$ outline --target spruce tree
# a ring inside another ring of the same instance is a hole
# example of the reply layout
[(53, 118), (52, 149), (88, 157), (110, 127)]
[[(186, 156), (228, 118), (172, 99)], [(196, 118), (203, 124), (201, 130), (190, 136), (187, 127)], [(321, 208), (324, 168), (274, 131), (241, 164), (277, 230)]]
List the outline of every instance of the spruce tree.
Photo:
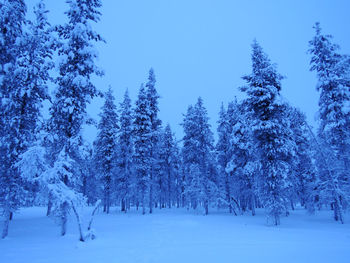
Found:
[(173, 197), (174, 199), (174, 203), (176, 200), (176, 206), (178, 209), (181, 205), (181, 207), (184, 207), (184, 182), (183, 165), (183, 161), (181, 157), (181, 150), (178, 142), (174, 136), (173, 155), (174, 160), (173, 158), (174, 164), (173, 162), (174, 168), (174, 181), (175, 181)]
[(219, 185), (220, 192), (219, 193), (220, 197), (226, 205), (228, 207), (229, 213), (233, 213), (233, 208), (231, 202), (232, 189), (231, 185), (231, 178), (230, 173), (226, 172), (226, 168), (231, 158), (230, 137), (232, 128), (230, 125), (226, 109), (225, 109), (223, 103), (220, 109), (219, 116), (217, 132), (218, 134), (218, 141), (216, 145), (216, 156), (218, 165)]
[(313, 163), (314, 161), (314, 152), (310, 130), (311, 130), (306, 120), (306, 116), (302, 112), (295, 108), (289, 106), (288, 116), (293, 133), (296, 149), (295, 148), (296, 155), (292, 162), (293, 168), (293, 172), (291, 176), (291, 182), (290, 189), (288, 189), (292, 208), (295, 201), (299, 201), (301, 205), (308, 209), (308, 211), (313, 212), (316, 199), (318, 194), (319, 194), (318, 187), (319, 182), (316, 176), (316, 171)]
[(324, 142), (324, 149), (326, 146), (328, 152), (326, 161), (329, 167), (325, 169), (320, 169), (325, 172), (322, 177), (324, 187), (323, 192), (325, 196), (324, 200), (330, 200), (334, 210), (334, 219), (343, 223), (343, 211), (349, 201), (348, 196), (350, 192), (350, 186), (349, 182), (350, 174), (350, 108), (350, 57), (339, 53), (339, 48), (336, 44), (332, 43), (332, 36), (322, 34), (319, 23), (316, 23), (315, 28), (316, 33), (313, 39), (309, 43), (310, 47), (309, 52), (311, 55), (311, 66), (310, 70), (317, 72), (318, 82), (317, 90), (320, 91), (319, 110), (320, 125), (319, 130), (320, 139)]
[(160, 147), (160, 152), (159, 156), (160, 160), (160, 171), (158, 179), (159, 184), (159, 192), (160, 190), (159, 199), (160, 207), (166, 207), (171, 208), (174, 203), (180, 201), (175, 199), (179, 198), (178, 197), (177, 190), (178, 190), (176, 185), (178, 176), (178, 160), (176, 142), (174, 136), (168, 123), (162, 133)]
[(102, 108), (102, 111), (100, 115), (101, 119), (98, 125), (98, 133), (97, 138), (94, 144), (95, 147), (94, 154), (96, 169), (99, 178), (103, 188), (102, 191), (103, 199), (103, 212), (109, 213), (110, 208), (111, 204), (111, 197), (113, 193), (114, 187), (116, 180), (115, 176), (115, 171), (116, 163), (115, 159), (117, 156), (117, 134), (119, 129), (118, 122), (118, 117), (114, 101), (115, 99), (112, 92), (112, 88), (109, 88), (105, 95), (105, 102)]
[(253, 137), (251, 132), (249, 115), (247, 114), (247, 110), (243, 103), (238, 103), (236, 100), (228, 104), (227, 116), (229, 125), (231, 127), (229, 137), (229, 157), (230, 157), (226, 166), (226, 173), (230, 174), (231, 184), (230, 182), (231, 192), (231, 207), (238, 209), (241, 213), (249, 209), (252, 211), (252, 215), (255, 215), (256, 197), (256, 183), (257, 157), (254, 153), (254, 148)]
[(54, 96), (53, 103), (50, 109), (51, 118), (48, 132), (52, 135), (53, 139), (51, 144), (50, 155), (52, 158), (52, 166), (60, 165), (63, 168), (59, 170), (55, 181), (56, 185), (62, 185), (60, 192), (55, 195), (59, 207), (61, 222), (61, 234), (65, 236), (66, 230), (66, 225), (68, 212), (70, 208), (74, 208), (74, 201), (80, 199), (79, 194), (76, 190), (80, 181), (74, 165), (79, 155), (78, 151), (82, 141), (81, 136), (82, 126), (90, 121), (87, 117), (86, 108), (91, 99), (100, 94), (93, 83), (91, 79), (94, 75), (100, 76), (101, 72), (94, 63), (97, 57), (93, 43), (102, 40), (99, 34), (92, 30), (91, 24), (99, 21), (100, 13), (98, 10), (101, 6), (100, 0), (68, 0), (69, 10), (66, 12), (68, 19), (67, 23), (56, 28), (61, 43), (58, 50), (59, 60), (59, 74), (56, 81), (58, 86)]
[(281, 81), (283, 77), (276, 71), (275, 66), (271, 62), (258, 43), (255, 40), (252, 46), (252, 73), (243, 77), (248, 85), (240, 89), (247, 93), (248, 98), (243, 102), (248, 106), (253, 135), (255, 142), (254, 146), (257, 151), (257, 155), (259, 162), (258, 187), (260, 198), (267, 212), (267, 215), (273, 218), (273, 223), (276, 225), (280, 224), (280, 217), (287, 209), (287, 197), (284, 190), (288, 180), (288, 175), (290, 172), (290, 160), (294, 153), (294, 143), (292, 139), (292, 135), (286, 115), (286, 106), (281, 102), (279, 93), (281, 89)]
[(150, 151), (150, 172), (149, 177), (150, 175), (149, 182), (149, 210), (151, 214), (154, 204), (154, 183), (159, 173), (159, 166), (158, 161), (159, 157), (159, 153), (158, 151), (161, 121), (158, 117), (159, 108), (158, 103), (159, 96), (155, 87), (156, 80), (153, 68), (151, 68), (149, 72), (148, 81), (146, 84), (147, 91), (146, 89), (148, 103), (149, 107), (149, 116), (151, 124)]
[(130, 208), (130, 203), (132, 198), (134, 198), (137, 193), (136, 188), (136, 180), (133, 165), (134, 142), (133, 139), (133, 115), (128, 90), (126, 90), (123, 101), (120, 105), (119, 111), (120, 117), (119, 119), (120, 127), (118, 135), (118, 144), (117, 165), (118, 169), (117, 182), (117, 187), (118, 195), (121, 199), (121, 210), (125, 212)]
[(137, 208), (139, 203), (141, 203), (142, 209), (142, 214), (145, 214), (146, 210), (146, 206), (147, 198), (149, 198), (150, 182), (150, 174), (152, 158), (151, 153), (152, 123), (150, 117), (149, 100), (148, 100), (146, 91), (143, 85), (141, 85), (136, 103), (136, 106), (134, 112), (134, 140), (135, 150), (133, 159), (134, 159), (135, 170), (137, 179), (137, 187), (138, 191), (137, 202)]
[(213, 169), (214, 159), (213, 151), (214, 149), (213, 142), (214, 144), (213, 134), (210, 128), (209, 120), (206, 109), (204, 107), (202, 99), (198, 97), (198, 100), (194, 107), (190, 106), (182, 124), (184, 128), (183, 149), (182, 153), (183, 155), (186, 178), (186, 189), (187, 201), (195, 210), (201, 203), (204, 207), (204, 213), (207, 215), (209, 211), (209, 205), (211, 201), (215, 200), (217, 192), (216, 177), (215, 179), (216, 174)]
[(15, 166), (19, 159), (19, 155), (25, 151), (33, 138), (33, 132), (36, 126), (37, 117), (39, 113), (39, 104), (42, 100), (41, 87), (36, 88), (35, 84), (27, 81), (25, 74), (33, 68), (28, 62), (24, 60), (25, 45), (27, 41), (24, 32), (26, 9), (25, 3), (21, 0), (7, 0), (0, 2), (0, 91), (0, 166), (1, 170), (0, 175), (0, 205), (3, 211), (4, 217), (4, 222), (2, 238), (5, 238), (8, 234), (8, 230), (9, 222), (12, 218), (13, 212), (19, 208), (23, 199), (23, 183), (19, 171)]

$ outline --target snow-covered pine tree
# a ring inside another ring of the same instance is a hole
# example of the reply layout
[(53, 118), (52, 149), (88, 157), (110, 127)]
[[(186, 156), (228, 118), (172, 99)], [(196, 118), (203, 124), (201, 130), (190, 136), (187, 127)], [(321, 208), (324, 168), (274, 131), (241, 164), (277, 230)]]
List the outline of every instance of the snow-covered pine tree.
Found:
[(136, 202), (137, 208), (141, 202), (142, 209), (142, 214), (145, 214), (146, 210), (146, 206), (147, 198), (149, 198), (150, 179), (151, 159), (151, 151), (152, 123), (150, 117), (150, 109), (149, 102), (145, 88), (142, 83), (139, 91), (138, 98), (136, 102), (136, 106), (134, 110), (134, 145), (135, 149), (133, 158), (134, 160), (135, 169), (137, 180), (137, 188), (138, 194)]
[[(48, 21), (47, 15), (49, 11), (47, 10), (43, 0), (41, 0), (34, 7), (34, 12), (35, 16), (33, 21), (27, 21), (28, 28), (24, 35), (22, 43), (24, 50), (18, 60), (22, 68), (22, 78), (25, 79), (23, 86), (27, 97), (31, 96), (36, 98), (37, 104), (31, 103), (27, 106), (28, 110), (31, 114), (26, 121), (31, 127), (31, 131), (38, 130), (32, 133), (32, 135), (37, 134), (39, 131), (44, 129), (44, 121), (37, 122), (40, 115), (40, 110), (42, 106), (41, 101), (49, 98), (47, 85), (53, 79), (48, 72), (55, 67), (52, 58), (57, 41), (52, 34), (52, 28)], [(35, 140), (39, 140), (41, 135), (36, 137)], [(26, 181), (26, 185), (30, 185), (30, 182)], [(33, 139), (32, 143), (27, 146), (33, 146)]]
[(149, 72), (148, 81), (146, 84), (146, 90), (148, 103), (149, 107), (149, 111), (151, 126), (150, 149), (150, 172), (149, 177), (150, 175), (149, 182), (149, 211), (151, 214), (154, 204), (154, 183), (159, 173), (159, 166), (158, 162), (159, 156), (159, 140), (161, 124), (161, 120), (158, 118), (158, 114), (159, 110), (158, 103), (159, 96), (155, 87), (156, 80), (153, 68), (151, 68)]
[(220, 200), (223, 200), (223, 203), (228, 207), (229, 213), (233, 213), (233, 208), (231, 202), (232, 189), (231, 185), (231, 178), (230, 173), (226, 172), (226, 167), (230, 160), (231, 159), (230, 138), (232, 128), (230, 125), (227, 113), (227, 111), (222, 103), (219, 114), (218, 126), (217, 128), (218, 140), (216, 146), (216, 155), (218, 167), (219, 186), (218, 184)]
[(178, 160), (176, 142), (174, 136), (168, 123), (162, 133), (160, 144), (159, 163), (160, 161), (160, 171), (158, 176), (159, 190), (160, 191), (159, 198), (160, 208), (166, 207), (171, 208), (174, 203), (179, 204), (176, 182), (177, 177), (178, 179)]
[(174, 188), (172, 194), (173, 201), (178, 209), (181, 205), (183, 208), (184, 204), (183, 199), (184, 185), (182, 164), (181, 151), (177, 141), (175, 135), (173, 135), (172, 157), (172, 162), (174, 174), (174, 179), (173, 177), (174, 183)]
[(5, 225), (3, 233), (3, 237), (7, 236), (8, 221), (6, 218), (11, 217), (12, 213), (20, 204), (20, 200), (24, 200), (23, 191), (23, 187), (27, 188), (21, 178), (16, 164), (19, 160), (19, 156), (23, 153), (34, 143), (36, 131), (39, 119), (43, 100), (48, 98), (47, 83), (50, 78), (48, 71), (54, 66), (51, 61), (52, 49), (52, 39), (49, 29), (49, 25), (47, 21), (45, 5), (41, 2), (35, 6), (34, 10), (35, 16), (35, 20), (28, 23), (28, 27), (24, 27), (27, 21), (25, 19), (26, 7), (23, 1), (1, 1), (0, 5), (2, 24), (1, 35), (2, 40), (0, 45), (1, 53), (1, 71), (0, 75), (1, 97), (1, 141), (1, 150), (5, 158), (0, 161), (4, 168), (0, 181), (4, 179), (2, 188), (4, 192), (0, 196), (5, 196), (3, 201), (5, 214)]
[(97, 173), (98, 171), (98, 177), (102, 185), (102, 189), (103, 211), (109, 213), (110, 208), (111, 204), (111, 197), (114, 190), (114, 186), (116, 182), (115, 173), (116, 162), (115, 159), (117, 156), (117, 134), (119, 129), (118, 122), (118, 117), (116, 109), (115, 100), (111, 88), (109, 88), (105, 95), (105, 102), (102, 108), (102, 111), (100, 115), (101, 119), (98, 125), (98, 134), (95, 142), (94, 143), (95, 150), (94, 151), (94, 157), (96, 168)]
[(117, 165), (118, 169), (117, 182), (117, 187), (118, 195), (121, 199), (121, 210), (125, 212), (130, 208), (131, 199), (134, 199), (137, 194), (135, 172), (134, 174), (133, 163), (134, 144), (133, 137), (133, 114), (131, 106), (131, 102), (128, 91), (126, 89), (123, 101), (120, 105), (119, 112), (120, 117), (119, 119), (120, 127), (118, 135), (118, 144)]
[(13, 213), (20, 206), (21, 200), (21, 195), (23, 192), (23, 185), (18, 171), (14, 166), (17, 161), (19, 153), (24, 150), (27, 142), (22, 140), (26, 138), (22, 135), (27, 135), (21, 124), (21, 120), (30, 112), (21, 112), (23, 97), (21, 90), (22, 79), (17, 79), (17, 73), (21, 74), (21, 69), (18, 68), (17, 57), (21, 54), (22, 50), (21, 43), (23, 35), (23, 27), (26, 22), (25, 18), (26, 8), (24, 1), (20, 0), (15, 1), (5, 0), (0, 2), (0, 104), (0, 148), (0, 162), (1, 167), (0, 178), (0, 203), (4, 218), (4, 224), (1, 238), (5, 238), (8, 234), (8, 226)]
[(315, 200), (317, 199), (318, 192), (317, 190), (319, 181), (318, 180), (313, 162), (314, 151), (311, 139), (310, 128), (306, 120), (306, 116), (299, 110), (293, 107), (289, 107), (288, 114), (296, 148), (296, 153), (292, 163), (293, 167), (293, 173), (291, 177), (291, 183), (289, 192), (292, 209), (295, 201), (299, 201), (301, 205), (308, 209), (311, 213), (314, 209)]
[[(350, 191), (350, 98), (350, 57), (338, 53), (339, 47), (332, 42), (332, 36), (322, 34), (319, 23), (316, 23), (315, 28), (316, 34), (313, 39), (309, 42), (310, 47), (309, 52), (311, 55), (311, 71), (317, 72), (318, 82), (317, 90), (320, 91), (319, 110), (320, 125), (319, 130), (320, 137), (324, 141), (324, 145), (331, 154), (323, 154), (327, 159), (321, 162), (327, 161), (329, 168), (323, 169), (325, 173), (321, 178), (322, 179), (324, 200), (330, 200), (334, 210), (334, 219), (343, 223), (343, 211), (349, 202), (348, 198)], [(330, 160), (332, 155), (333, 160)]]
[(258, 187), (260, 198), (267, 212), (267, 215), (273, 218), (273, 223), (276, 225), (280, 224), (280, 215), (287, 210), (286, 206), (287, 198), (284, 191), (288, 180), (288, 175), (290, 172), (290, 160), (294, 153), (294, 143), (292, 139), (292, 132), (289, 127), (288, 118), (286, 118), (286, 107), (281, 101), (279, 93), (281, 89), (281, 82), (282, 77), (276, 70), (275, 65), (273, 65), (258, 43), (255, 40), (252, 45), (252, 73), (243, 77), (248, 85), (240, 89), (247, 93), (248, 98), (243, 103), (248, 106), (250, 118), (252, 122), (251, 127), (255, 142), (254, 146), (256, 150), (260, 168), (258, 176)]
[(166, 161), (167, 150), (165, 147), (165, 130), (159, 130), (158, 144), (157, 151), (158, 149), (157, 169), (158, 167), (157, 172), (155, 177), (154, 178), (154, 189), (155, 193), (154, 197), (155, 201), (155, 206), (157, 207), (159, 203), (159, 209), (165, 208), (168, 204), (168, 198), (167, 198), (169, 193), (168, 190), (168, 176), (169, 174), (167, 168), (167, 159)]
[(229, 187), (231, 187), (231, 207), (238, 209), (241, 213), (249, 209), (252, 211), (252, 215), (255, 215), (256, 199), (256, 180), (257, 158), (254, 154), (253, 148), (253, 139), (246, 107), (242, 103), (238, 103), (236, 100), (228, 104), (227, 116), (230, 127), (229, 144), (229, 154), (230, 158), (226, 166), (226, 173), (230, 174), (230, 182)]
[(66, 230), (67, 215), (75, 200), (78, 200), (77, 185), (80, 181), (77, 173), (73, 170), (77, 167), (73, 164), (79, 155), (78, 150), (82, 142), (81, 136), (82, 126), (88, 122), (86, 110), (87, 105), (93, 98), (99, 94), (91, 79), (93, 75), (101, 76), (101, 72), (94, 63), (97, 56), (93, 43), (102, 40), (99, 34), (92, 30), (91, 23), (99, 21), (100, 13), (98, 10), (101, 6), (101, 0), (68, 0), (69, 9), (66, 13), (68, 17), (68, 23), (56, 27), (61, 43), (58, 50), (59, 58), (59, 75), (56, 80), (58, 85), (50, 111), (51, 116), (49, 126), (49, 132), (53, 138), (49, 155), (52, 157), (52, 167), (59, 166), (63, 166), (58, 171), (55, 182), (57, 186), (63, 183), (66, 187), (61, 191), (52, 193), (59, 207), (61, 222), (61, 234), (65, 236)]
[(198, 100), (194, 107), (190, 106), (184, 118), (182, 125), (184, 127), (183, 148), (182, 152), (183, 156), (186, 176), (186, 191), (188, 202), (194, 209), (199, 205), (203, 205), (206, 215), (208, 214), (210, 202), (216, 199), (217, 189), (216, 180), (214, 170), (214, 156), (213, 152), (214, 148), (213, 144), (214, 142), (213, 134), (210, 128), (209, 119), (201, 98), (198, 98)]
[(196, 146), (195, 141), (191, 139), (195, 137), (196, 125), (195, 121), (194, 110), (193, 105), (190, 105), (187, 110), (186, 114), (184, 115), (184, 119), (182, 124), (184, 131), (184, 136), (182, 140), (181, 156), (183, 161), (182, 164), (183, 181), (184, 185), (183, 194), (183, 205), (186, 205), (187, 207), (192, 206), (192, 208), (196, 209), (197, 205), (195, 198), (191, 192), (187, 190), (192, 182), (193, 176), (191, 172), (192, 167), (199, 162), (198, 157), (196, 153)]

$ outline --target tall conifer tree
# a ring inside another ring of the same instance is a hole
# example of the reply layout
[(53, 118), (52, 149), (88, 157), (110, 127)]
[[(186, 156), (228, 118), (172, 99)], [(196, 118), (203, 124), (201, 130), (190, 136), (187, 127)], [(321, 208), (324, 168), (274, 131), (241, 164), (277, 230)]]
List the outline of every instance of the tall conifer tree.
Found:
[(207, 215), (209, 211), (209, 205), (217, 196), (216, 174), (213, 168), (214, 160), (213, 152), (214, 148), (213, 144), (214, 142), (213, 134), (210, 128), (209, 119), (201, 98), (198, 98), (198, 100), (194, 107), (190, 106), (182, 124), (184, 128), (183, 149), (182, 155), (183, 153), (186, 177), (186, 191), (188, 198), (188, 202), (195, 208), (202, 203), (204, 207), (204, 213)]
[(134, 151), (133, 123), (133, 115), (128, 90), (126, 90), (123, 101), (120, 105), (119, 111), (120, 117), (119, 119), (120, 127), (118, 135), (118, 148), (119, 150), (117, 155), (118, 179), (118, 185), (117, 187), (118, 195), (121, 199), (121, 210), (125, 212), (130, 209), (130, 205), (131, 199), (137, 195), (136, 180), (134, 170), (133, 159), (132, 159)]
[(350, 123), (350, 56), (340, 55), (338, 46), (332, 42), (332, 36), (322, 34), (319, 23), (316, 23), (315, 28), (316, 33), (313, 39), (309, 43), (310, 47), (309, 52), (311, 55), (311, 71), (317, 72), (318, 82), (317, 90), (320, 91), (319, 108), (320, 125), (319, 132), (319, 137), (323, 142), (322, 151), (326, 152), (322, 154), (326, 157), (326, 166), (321, 163), (319, 167), (324, 187), (323, 191), (324, 201), (330, 200), (334, 210), (334, 219), (343, 223), (343, 210), (349, 201), (348, 198), (350, 191)]
[(94, 144), (95, 148), (94, 154), (96, 169), (103, 188), (102, 191), (103, 199), (103, 212), (109, 213), (110, 208), (111, 204), (111, 200), (114, 189), (114, 185), (116, 181), (115, 174), (116, 161), (117, 153), (117, 134), (119, 129), (118, 122), (118, 117), (114, 100), (115, 99), (112, 93), (112, 89), (110, 87), (105, 96), (105, 102), (102, 108), (102, 111), (100, 115), (101, 119), (98, 126), (98, 133), (97, 138)]
[(61, 229), (61, 234), (65, 236), (68, 211), (72, 206), (74, 202), (71, 197), (78, 196), (75, 190), (79, 180), (76, 173), (74, 164), (77, 159), (79, 146), (82, 144), (81, 133), (83, 125), (89, 123), (89, 118), (87, 118), (86, 108), (92, 99), (100, 94), (91, 79), (93, 75), (101, 76), (102, 72), (96, 67), (95, 62), (97, 55), (93, 43), (102, 41), (101, 35), (92, 30), (91, 24), (100, 20), (100, 13), (98, 10), (101, 6), (101, 0), (68, 0), (69, 8), (67, 12), (68, 21), (65, 25), (57, 26), (57, 30), (61, 43), (58, 50), (59, 58), (59, 75), (56, 80), (58, 85), (50, 111), (51, 116), (49, 128), (49, 132), (54, 138), (51, 149), (51, 155), (53, 158), (53, 166), (59, 165), (61, 168), (58, 173), (56, 179), (57, 185), (61, 185), (59, 191), (56, 195), (57, 200), (60, 205)]
[(146, 214), (146, 203), (149, 197), (150, 180), (151, 158), (150, 143), (151, 145), (152, 131), (152, 123), (150, 117), (149, 102), (146, 91), (143, 85), (141, 85), (136, 103), (134, 114), (134, 129), (135, 147), (134, 158), (135, 170), (137, 178), (137, 188), (139, 193), (136, 201), (138, 207), (138, 203), (141, 203), (142, 209), (142, 214)]
[(148, 81), (146, 84), (147, 92), (146, 90), (149, 107), (149, 116), (151, 124), (150, 145), (150, 172), (149, 177), (150, 175), (149, 182), (149, 210), (151, 214), (154, 204), (154, 186), (156, 178), (159, 173), (159, 165), (158, 161), (159, 157), (159, 139), (160, 135), (161, 121), (158, 117), (159, 108), (158, 103), (159, 96), (156, 89), (155, 85), (156, 81), (154, 70), (151, 68), (149, 72)]
[(273, 223), (276, 225), (280, 224), (280, 217), (283, 212), (286, 212), (286, 206), (287, 198), (285, 194), (285, 186), (288, 181), (288, 175), (290, 172), (290, 160), (294, 153), (294, 143), (292, 139), (292, 135), (286, 115), (286, 106), (281, 102), (279, 93), (281, 89), (281, 81), (283, 77), (276, 71), (275, 66), (271, 62), (258, 43), (255, 40), (252, 46), (252, 73), (243, 77), (247, 84), (242, 90), (247, 93), (248, 98), (243, 102), (248, 106), (250, 117), (252, 121), (252, 129), (259, 162), (260, 170), (258, 182), (258, 188), (262, 202), (267, 212), (267, 215), (273, 218)]
[[(26, 23), (26, 6), (23, 0), (5, 0), (0, 2), (0, 23), (1, 27), (0, 34), (0, 166), (1, 170), (0, 175), (0, 203), (1, 207), (4, 212), (4, 223), (2, 235), (3, 238), (7, 236), (9, 223), (13, 213), (21, 204), (21, 200), (23, 197), (23, 184), (18, 170), (15, 166), (19, 156), (25, 150), (28, 145), (28, 140), (32, 135), (32, 130), (36, 120), (33, 120), (34, 124), (28, 121), (31, 116), (32, 112), (30, 112), (31, 102), (36, 103), (35, 101), (37, 94), (30, 94), (26, 92), (32, 89), (25, 85), (23, 75), (26, 67), (30, 67), (30, 64), (22, 65), (19, 58), (25, 52), (24, 45), (25, 40), (23, 30)], [(37, 114), (36, 104), (33, 107)], [(33, 83), (26, 83), (31, 85)], [(29, 100), (28, 95), (31, 97)]]

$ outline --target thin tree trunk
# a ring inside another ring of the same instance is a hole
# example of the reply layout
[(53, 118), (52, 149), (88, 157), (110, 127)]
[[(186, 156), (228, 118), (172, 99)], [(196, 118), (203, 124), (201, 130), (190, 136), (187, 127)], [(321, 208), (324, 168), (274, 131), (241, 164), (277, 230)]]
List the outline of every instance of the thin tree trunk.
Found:
[(6, 208), (4, 212), (5, 212), (4, 215), (4, 222), (3, 227), (2, 238), (3, 238), (7, 237), (8, 233), (9, 224), (10, 220), (10, 212), (8, 208)]
[(205, 205), (204, 203), (205, 207), (205, 215), (208, 215), (209, 211), (209, 204), (208, 200), (205, 200)]
[(151, 214), (153, 211), (153, 192), (152, 179), (152, 175), (151, 173), (150, 182), (150, 186), (149, 201), (149, 213)]
[(251, 199), (251, 204), (252, 216), (255, 216), (256, 215), (256, 211), (255, 209), (256, 207), (255, 196), (252, 192)]
[(63, 237), (66, 233), (67, 224), (68, 208), (68, 203), (65, 201), (61, 206), (61, 234)]
[(108, 185), (107, 190), (107, 195), (106, 200), (107, 198), (106, 207), (106, 213), (109, 214), (110, 210), (110, 189)]
[(125, 199), (122, 199), (121, 202), (121, 210), (122, 212), (126, 212), (126, 203)]
[(280, 224), (280, 216), (277, 214), (275, 214), (274, 217), (274, 223), (276, 226)]
[(142, 197), (142, 214), (144, 215), (146, 213), (145, 200), (145, 194), (143, 190)]
[(104, 194), (103, 199), (103, 212), (106, 212), (107, 210), (107, 201), (106, 190), (104, 190), (104, 192), (103, 196)]
[(168, 203), (168, 208), (171, 208), (172, 204), (171, 206), (171, 182), (170, 184), (171, 180), (171, 174), (168, 170), (168, 190), (167, 197), (168, 201), (167, 199)]
[[(243, 213), (238, 202), (235, 198), (232, 198), (232, 199), (236, 205), (238, 210), (240, 214), (244, 214)], [(234, 208), (233, 211), (235, 215), (236, 217), (237, 215), (237, 214)]]
[(63, 237), (66, 233), (67, 225), (67, 205), (65, 201), (61, 206), (61, 234)]
[(294, 212), (295, 209), (293, 200), (290, 200), (291, 206), (291, 208)]
[(47, 207), (47, 211), (46, 216), (50, 216), (51, 215), (52, 203), (51, 199), (51, 195), (49, 195), (49, 198)]
[(93, 222), (94, 216), (97, 210), (101, 203), (101, 200), (98, 200), (96, 203), (91, 215), (91, 219), (90, 219), (88, 227), (88, 231), (92, 229), (91, 228)]
[(73, 203), (74, 202), (71, 202), (72, 208), (76, 217), (79, 233), (79, 237), (80, 235), (79, 241), (84, 242), (84, 238), (82, 230), (81, 222), (80, 217)]
[(334, 217), (335, 221), (339, 221), (343, 224), (344, 223), (343, 218), (341, 206), (339, 198), (335, 198), (334, 204), (333, 207), (334, 213)]

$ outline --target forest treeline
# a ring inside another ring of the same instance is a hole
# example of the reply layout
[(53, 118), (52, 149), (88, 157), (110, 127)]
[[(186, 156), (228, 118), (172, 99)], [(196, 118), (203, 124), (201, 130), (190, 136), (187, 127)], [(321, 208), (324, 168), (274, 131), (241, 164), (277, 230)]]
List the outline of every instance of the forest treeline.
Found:
[[(176, 139), (169, 125), (164, 125), (159, 118), (158, 96), (154, 70), (150, 69), (147, 81), (141, 85), (136, 102), (132, 103), (127, 90), (120, 104), (116, 102), (111, 88), (104, 95), (90, 79), (95, 75), (103, 77), (103, 73), (96, 65), (97, 52), (94, 44), (104, 40), (91, 26), (100, 19), (101, 0), (68, 0), (67, 22), (60, 25), (49, 25), (48, 12), (42, 0), (34, 8), (35, 19), (28, 20), (25, 0), (0, 0), (0, 7), (0, 139), (0, 204), (4, 222), (2, 237), (7, 237), (9, 224), (15, 211), (24, 206), (47, 205), (47, 215), (59, 218), (61, 234), (65, 235), (69, 211), (73, 212), (79, 224), (81, 241), (85, 239), (81, 229), (79, 207), (101, 203), (104, 212), (109, 213), (112, 206), (116, 206), (126, 213), (132, 208), (139, 209), (141, 214), (152, 213), (153, 209), (184, 207), (190, 209), (202, 209), (205, 215), (213, 208), (221, 208), (237, 216), (248, 212), (255, 216), (255, 208), (264, 208), (270, 223), (279, 225), (281, 216), (286, 216), (298, 205), (313, 213), (322, 208), (332, 209), (336, 221), (344, 222), (344, 214), (349, 207), (350, 180), (350, 57), (341, 53), (330, 35), (323, 34), (319, 24), (315, 24), (315, 34), (309, 43), (310, 70), (317, 73), (319, 97), (319, 127), (315, 135), (302, 112), (286, 102), (280, 95), (283, 77), (256, 40), (252, 45), (252, 72), (242, 77), (247, 84), (239, 89), (247, 95), (240, 101), (235, 99), (227, 105), (222, 105), (219, 115), (216, 142), (208, 119), (208, 115), (202, 99), (189, 106), (182, 122), (184, 137)], [(95, 122), (87, 115), (86, 107), (96, 96), (103, 96), (105, 101), (101, 110), (97, 138), (91, 146), (82, 136), (83, 126)], [(43, 101), (50, 101), (49, 118), (42, 118)], [(49, 86), (54, 88), (53, 95), (49, 91)]]

